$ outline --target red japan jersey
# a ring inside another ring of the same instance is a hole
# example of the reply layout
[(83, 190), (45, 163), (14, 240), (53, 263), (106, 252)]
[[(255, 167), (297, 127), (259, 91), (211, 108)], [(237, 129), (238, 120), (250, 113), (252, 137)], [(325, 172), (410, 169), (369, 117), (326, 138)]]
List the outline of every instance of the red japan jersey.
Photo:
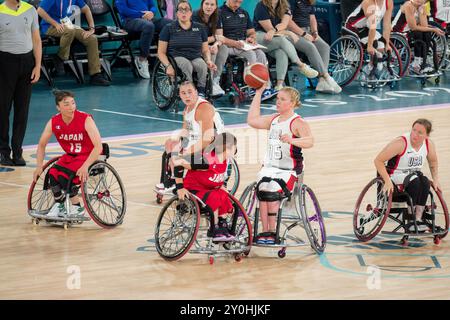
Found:
[(81, 111), (75, 110), (73, 119), (68, 125), (64, 122), (60, 113), (52, 117), (52, 131), (61, 147), (67, 154), (88, 156), (94, 148), (93, 144), (85, 128), (85, 124), (87, 117), (92, 117), (91, 115)]
[(209, 166), (207, 170), (189, 170), (186, 175), (183, 182), (186, 189), (191, 190), (208, 190), (212, 189), (219, 188), (223, 185), (226, 175), (227, 165), (227, 159), (221, 164), (218, 159), (214, 153), (205, 153), (204, 158), (206, 162)]

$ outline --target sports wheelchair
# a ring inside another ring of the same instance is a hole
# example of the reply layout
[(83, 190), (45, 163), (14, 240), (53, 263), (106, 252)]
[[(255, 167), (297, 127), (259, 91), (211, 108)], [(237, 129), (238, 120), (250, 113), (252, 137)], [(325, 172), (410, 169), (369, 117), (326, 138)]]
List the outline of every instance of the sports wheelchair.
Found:
[[(379, 59), (376, 54), (372, 57), (366, 52), (357, 33), (343, 27), (341, 31), (342, 36), (333, 42), (330, 48), (330, 52), (329, 73), (341, 87), (347, 86), (354, 80), (360, 81), (361, 86), (371, 88), (377, 88), (385, 86), (387, 83), (392, 89), (403, 75), (403, 70), (401, 57), (396, 47), (391, 42), (390, 44), (393, 51), (385, 53)], [(369, 71), (369, 63), (375, 66)]]
[[(236, 161), (233, 157), (228, 163), (226, 177), (224, 183), (225, 187), (231, 195), (235, 195), (238, 189), (240, 181), (240, 172)], [(163, 192), (155, 189), (156, 195), (156, 201), (159, 205), (163, 202), (164, 196), (174, 196), (175, 189), (171, 190), (173, 191), (167, 192)], [(173, 180), (170, 182), (167, 181), (163, 184), (168, 185), (172, 184), (174, 177), (173, 179), (169, 163), (166, 162), (165, 174), (164, 179)]]
[[(166, 69), (159, 59), (156, 60), (151, 77), (151, 86), (153, 101), (160, 110), (167, 110), (174, 106), (175, 108), (175, 112), (178, 112), (179, 93), (178, 91), (179, 85), (186, 80), (186, 75), (178, 68), (175, 60), (172, 56), (168, 55), (168, 59), (171, 65), (174, 66), (175, 76), (171, 77), (166, 74)], [(212, 87), (212, 81), (211, 72), (208, 70), (206, 85), (206, 98), (208, 101), (211, 97)], [(194, 70), (193, 75), (194, 82), (196, 78), (196, 74)]]
[[(76, 192), (81, 194), (85, 210), (89, 213), (89, 217), (83, 216), (66, 214), (62, 217), (46, 217), (49, 211), (55, 203), (53, 194), (50, 185), (50, 169), (55, 166), (60, 156), (51, 159), (44, 166), (41, 174), (36, 181), (31, 184), (28, 195), (28, 213), (31, 218), (34, 225), (38, 225), (40, 221), (44, 221), (49, 224), (62, 225), (66, 231), (69, 226), (80, 224), (91, 219), (99, 226), (106, 229), (115, 227), (122, 224), (126, 210), (126, 196), (123, 184), (117, 172), (106, 160), (109, 156), (109, 148), (107, 144), (103, 142), (103, 152), (99, 159), (90, 166), (88, 172), (88, 179), (79, 186), (73, 184), (72, 182), (75, 177), (75, 173), (67, 170), (69, 177), (65, 190), (63, 190), (65, 197), (65, 204), (66, 212), (70, 212), (71, 203), (70, 200), (70, 194)], [(60, 167), (57, 169), (62, 171), (65, 169)]]
[[(434, 80), (435, 84), (440, 84), (440, 77), (442, 74), (441, 70), (444, 66), (447, 53), (447, 41), (445, 36), (440, 36), (434, 33), (431, 36), (431, 45), (428, 49), (426, 63), (433, 66), (435, 72), (428, 74), (416, 74), (409, 72), (410, 66), (414, 56), (412, 47), (413, 48), (417, 41), (414, 40), (410, 32), (403, 34), (404, 33), (393, 32), (391, 35), (391, 41), (399, 53), (402, 61), (402, 68), (401, 75), (407, 75), (412, 78), (420, 79), (422, 85), (425, 85), (427, 79)], [(430, 25), (440, 28), (440, 26), (434, 22), (430, 22)]]
[(155, 230), (155, 242), (157, 251), (162, 258), (169, 261), (174, 261), (179, 259), (189, 252), (201, 254), (208, 254), (209, 258), (209, 263), (213, 265), (215, 256), (222, 256), (233, 255), (236, 261), (241, 261), (241, 259), (249, 254), (252, 243), (252, 227), (249, 219), (244, 209), (240, 203), (231, 193), (229, 196), (233, 206), (233, 213), (227, 217), (227, 223), (230, 234), (235, 236), (234, 240), (227, 242), (214, 242), (212, 237), (208, 237), (208, 230), (211, 226), (211, 221), (213, 221), (213, 213), (209, 207), (200, 199), (190, 192), (189, 196), (186, 200), (181, 200), (176, 196), (170, 199), (162, 209), (158, 218)]
[[(449, 216), (448, 209), (441, 192), (437, 192), (433, 185), (430, 190), (423, 215), (423, 219), (429, 230), (424, 232), (418, 230), (416, 218), (412, 203), (411, 197), (405, 192), (401, 192), (397, 189), (392, 193), (383, 192), (384, 180), (380, 177), (376, 177), (369, 182), (363, 189), (358, 198), (355, 206), (353, 218), (353, 227), (355, 236), (361, 241), (366, 242), (370, 240), (380, 233), (390, 235), (401, 236), (401, 244), (407, 246), (409, 237), (433, 237), (435, 245), (438, 245), (447, 234), (449, 229)], [(384, 227), (391, 231), (381, 231)], [(409, 230), (413, 226), (414, 231)]]
[[(286, 255), (286, 247), (308, 246), (308, 244), (301, 238), (305, 232), (311, 247), (319, 256), (324, 252), (326, 244), (326, 230), (319, 203), (312, 189), (297, 179), (292, 193), (287, 189), (284, 181), (280, 179), (273, 179), (265, 177), (258, 182), (255, 182), (246, 187), (241, 196), (240, 200), (251, 220), (253, 224), (253, 246), (272, 248), (279, 248), (278, 257), (283, 259)], [(259, 200), (258, 187), (261, 182), (269, 182), (273, 180), (277, 182), (282, 190), (279, 194), (280, 205), (277, 216), (277, 223), (275, 239), (275, 244), (260, 244), (256, 243), (256, 238), (258, 234), (259, 214)]]

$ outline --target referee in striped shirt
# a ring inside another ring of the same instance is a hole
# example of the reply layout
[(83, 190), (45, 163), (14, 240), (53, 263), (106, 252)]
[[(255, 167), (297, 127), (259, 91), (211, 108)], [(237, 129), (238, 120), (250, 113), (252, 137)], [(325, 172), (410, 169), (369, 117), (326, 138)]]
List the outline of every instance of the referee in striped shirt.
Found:
[[(22, 145), (26, 129), (32, 84), (38, 82), (40, 75), (42, 49), (37, 12), (33, 6), (20, 0), (6, 0), (0, 6), (0, 164), (8, 166), (25, 166), (26, 164), (22, 156)], [(11, 146), (9, 142), (9, 117), (14, 104), (14, 113)]]

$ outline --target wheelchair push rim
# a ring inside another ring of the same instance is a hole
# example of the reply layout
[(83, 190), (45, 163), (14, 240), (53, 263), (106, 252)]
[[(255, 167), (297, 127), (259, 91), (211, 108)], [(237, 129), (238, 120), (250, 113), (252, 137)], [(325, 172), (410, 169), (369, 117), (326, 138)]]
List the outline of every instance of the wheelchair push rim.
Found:
[[(153, 100), (157, 107), (161, 110), (167, 110), (176, 102), (178, 95), (177, 89), (178, 87), (178, 74), (176, 68), (175, 69), (175, 76), (173, 80), (166, 74), (166, 70), (162, 63), (158, 60), (155, 64), (152, 75), (151, 83), (152, 89), (152, 94)], [(168, 58), (171, 65), (175, 66), (175, 60), (169, 56)]]
[[(392, 203), (392, 191), (388, 195), (381, 190), (384, 186), (384, 182), (382, 178), (378, 177), (370, 181), (361, 192), (356, 203), (353, 216), (353, 227), (355, 236), (361, 241), (365, 242), (370, 240), (376, 236), (382, 229), (387, 219)], [(373, 227), (367, 228), (365, 224), (375, 222)], [(369, 232), (363, 232), (369, 229)], [(366, 215), (362, 215), (365, 211)]]
[(352, 36), (345, 35), (333, 42), (330, 48), (330, 52), (329, 73), (341, 87), (344, 87), (352, 82), (357, 76), (362, 68), (363, 54), (362, 46), (358, 40)]
[[(174, 261), (179, 259), (185, 255), (191, 248), (197, 236), (200, 223), (200, 209), (197, 202), (191, 194), (189, 198), (181, 202), (177, 196), (171, 198), (162, 209), (157, 221), (155, 232), (155, 244), (157, 251), (162, 258), (169, 261)], [(189, 211), (185, 210), (183, 214), (179, 214), (180, 206), (182, 204), (186, 205)], [(176, 245), (175, 250), (166, 249), (166, 244), (170, 245), (173, 243)], [(189, 218), (193, 221), (186, 228), (186, 222)], [(164, 225), (168, 226), (167, 230), (163, 231), (162, 227)], [(184, 231), (188, 231), (187, 237), (183, 237)], [(176, 227), (181, 228), (181, 230), (175, 230)], [(177, 246), (181, 242), (180, 248)], [(167, 243), (170, 239), (171, 243)], [(167, 238), (162, 237), (167, 235)]]
[(324, 221), (321, 212), (320, 206), (317, 198), (311, 188), (305, 185), (301, 185), (301, 193), (298, 198), (298, 202), (301, 212), (300, 210), (303, 219), (306, 232), (312, 248), (320, 255), (324, 252), (326, 245), (326, 233)]
[(399, 76), (402, 77), (405, 75), (409, 68), (411, 61), (412, 58), (411, 49), (408, 43), (408, 40), (401, 34), (396, 33), (392, 33), (391, 36), (391, 46), (396, 48), (400, 57), (402, 63), (402, 67), (401, 72)]
[[(430, 197), (428, 197), (426, 207), (428, 211), (432, 209), (435, 215), (435, 220), (437, 218), (441, 218), (441, 214), (444, 221), (444, 226), (442, 227), (440, 221), (435, 223), (437, 227), (443, 228), (443, 233), (435, 236), (441, 239), (446, 237), (448, 233), (450, 225), (449, 224), (449, 214), (447, 205), (444, 199), (441, 191), (437, 191), (433, 184), (430, 191), (434, 191), (434, 195), (437, 195), (437, 200), (434, 196), (434, 207), (430, 202)], [(433, 206), (433, 208), (430, 207)]]
[(112, 228), (122, 224), (126, 210), (126, 196), (123, 184), (117, 172), (109, 163), (102, 161), (96, 161), (90, 166), (88, 174), (88, 179), (82, 183), (81, 192), (85, 208), (92, 219), (96, 224), (103, 228)]
[(239, 168), (235, 159), (233, 157), (227, 167), (227, 176), (225, 180), (224, 184), (226, 188), (231, 195), (235, 195), (238, 189), (240, 181), (240, 173)]
[(29, 190), (27, 199), (28, 211), (29, 213), (33, 210), (39, 213), (43, 214), (47, 213), (52, 207), (55, 202), (54, 197), (49, 185), (48, 178), (48, 173), (53, 164), (61, 158), (59, 157), (55, 157), (50, 160), (44, 165), (43, 170), (41, 174), (38, 178), (36, 182), (34, 180), (32, 183)]

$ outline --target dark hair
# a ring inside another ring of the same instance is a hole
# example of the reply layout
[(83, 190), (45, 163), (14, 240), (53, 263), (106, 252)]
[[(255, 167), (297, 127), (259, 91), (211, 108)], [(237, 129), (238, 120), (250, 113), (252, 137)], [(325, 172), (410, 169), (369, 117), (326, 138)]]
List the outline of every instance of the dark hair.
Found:
[(209, 21), (205, 21), (206, 16), (203, 10), (203, 5), (206, 0), (202, 0), (201, 3), (199, 11), (199, 16), (201, 20), (201, 21), (205, 22), (209, 30), (211, 30), (211, 32), (214, 36), (217, 29), (218, 13), (218, 0), (214, 0), (216, 4), (216, 9), (212, 15), (210, 17)]
[(429, 135), (432, 131), (432, 124), (430, 120), (423, 118), (419, 118), (421, 119), (417, 119), (413, 124), (412, 126), (413, 128), (415, 124), (419, 124), (424, 126), (426, 130), (427, 135)]
[(193, 81), (185, 80), (187, 81), (183, 81), (179, 86), (180, 89), (182, 85), (183, 86), (186, 85), (190, 85), (192, 86), (196, 89), (197, 89), (196, 86)]
[(57, 106), (62, 100), (64, 100), (66, 97), (70, 97), (75, 98), (75, 96), (73, 92), (64, 90), (55, 90), (52, 92), (55, 97), (55, 102)]
[(228, 132), (224, 132), (220, 134), (217, 134), (214, 138), (213, 142), (211, 144), (214, 149), (217, 153), (223, 153), (226, 149), (237, 145), (237, 138), (232, 134)]
[(187, 4), (192, 12), (192, 7), (190, 3), (186, 0), (180, 0), (177, 5), (176, 10), (178, 11), (180, 5), (183, 4)]

